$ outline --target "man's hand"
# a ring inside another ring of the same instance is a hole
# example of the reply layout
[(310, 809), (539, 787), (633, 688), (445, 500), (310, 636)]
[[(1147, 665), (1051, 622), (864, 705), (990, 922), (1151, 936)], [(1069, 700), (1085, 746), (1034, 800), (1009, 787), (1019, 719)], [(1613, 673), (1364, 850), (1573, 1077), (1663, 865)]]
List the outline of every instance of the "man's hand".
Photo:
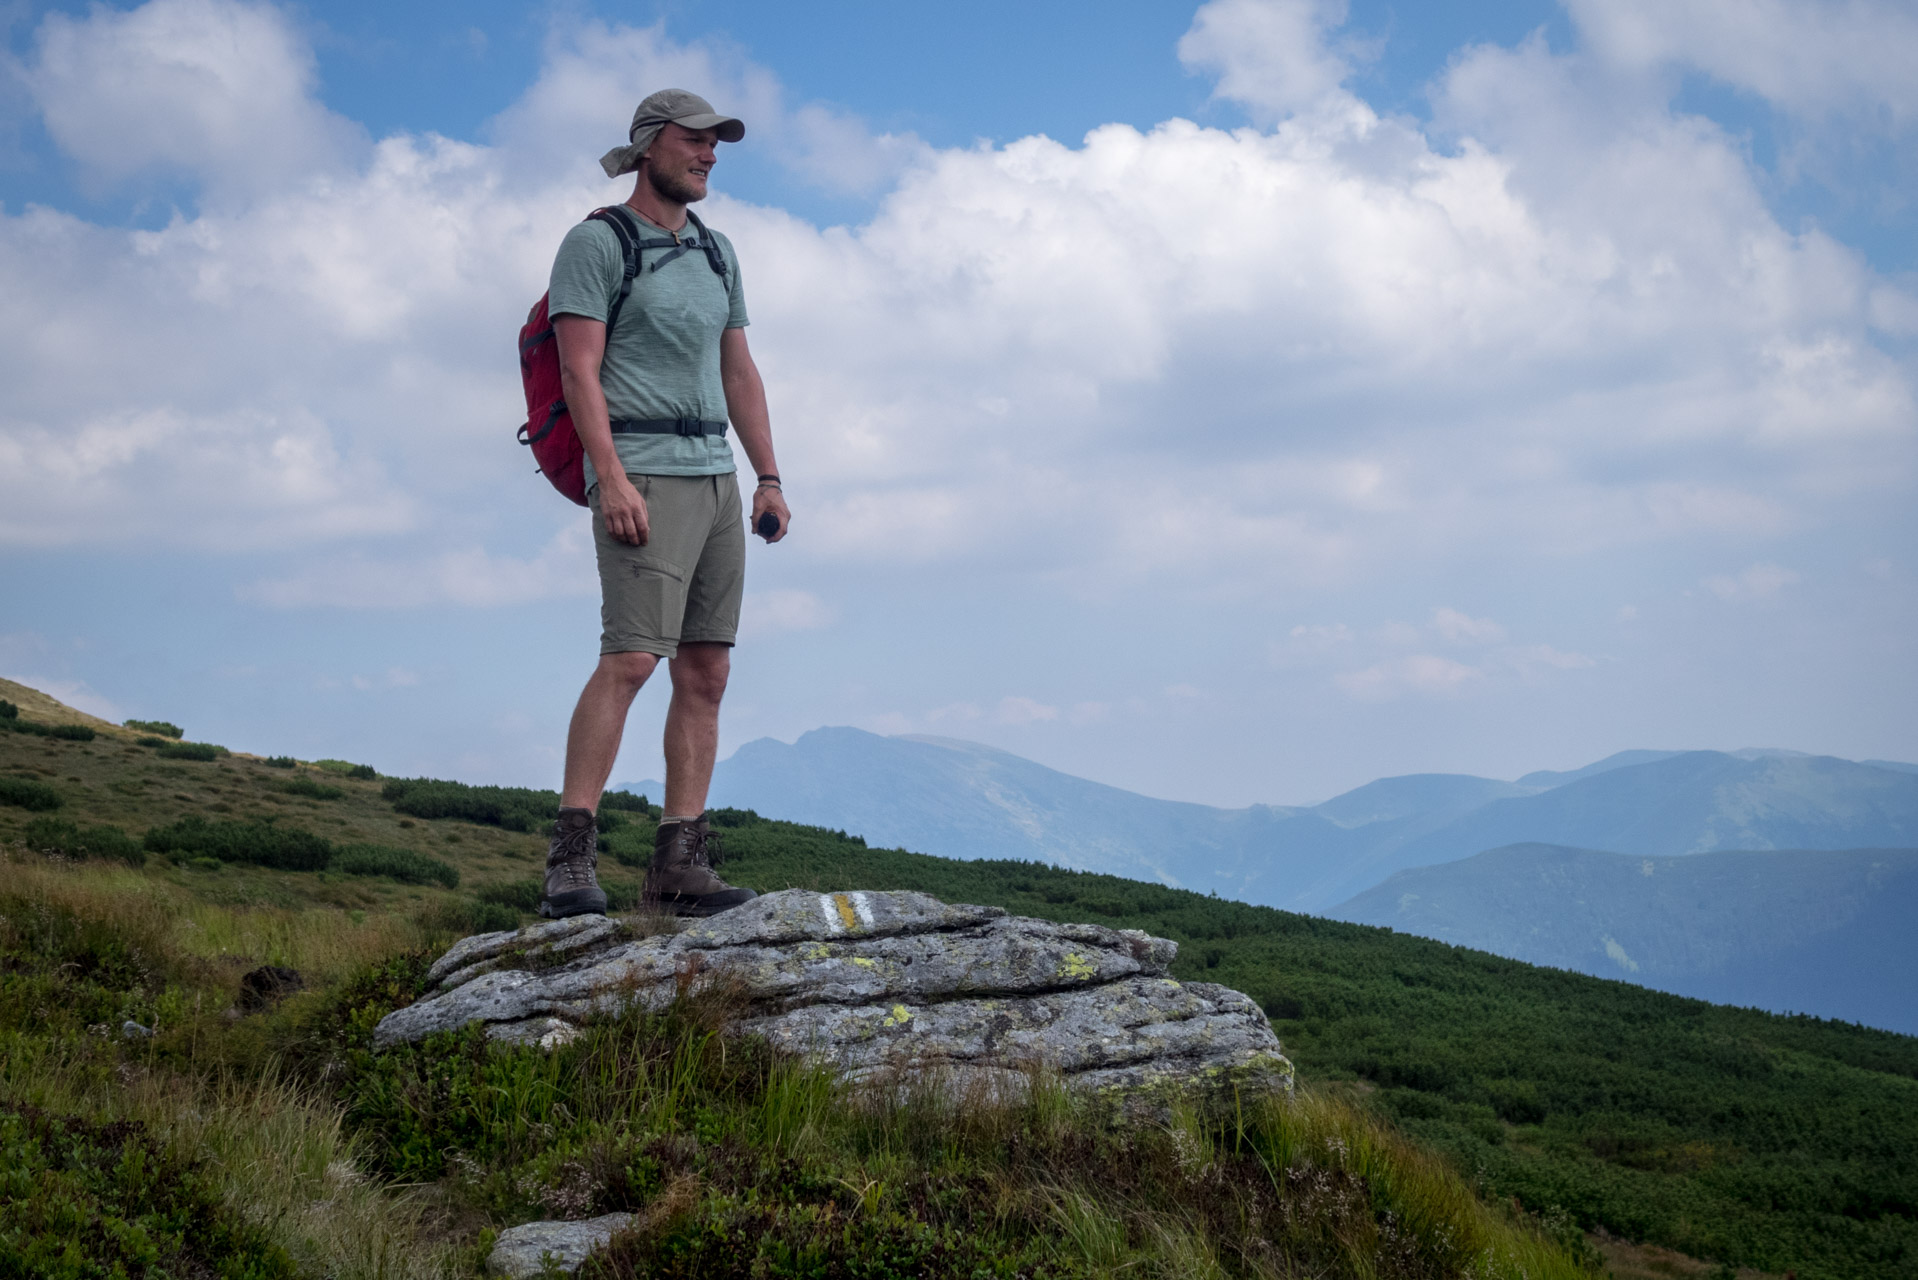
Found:
[(649, 535), (649, 513), (644, 499), (623, 473), (615, 472), (609, 476), (602, 476), (598, 484), (600, 512), (609, 535), (621, 542), (635, 546), (645, 546)]
[(755, 490), (752, 506), (751, 527), (754, 532), (758, 532), (762, 515), (769, 512), (778, 520), (778, 527), (766, 540), (769, 544), (778, 542), (786, 535), (790, 522), (790, 513), (780, 488), (770, 485), (763, 485)]

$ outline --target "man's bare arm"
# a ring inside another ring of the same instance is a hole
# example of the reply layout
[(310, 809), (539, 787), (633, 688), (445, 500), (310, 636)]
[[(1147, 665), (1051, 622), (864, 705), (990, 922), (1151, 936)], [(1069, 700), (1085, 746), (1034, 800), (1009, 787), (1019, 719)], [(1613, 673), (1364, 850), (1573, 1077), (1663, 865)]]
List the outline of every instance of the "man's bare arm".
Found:
[[(721, 338), (721, 374), (728, 415), (734, 431), (756, 476), (778, 473), (763, 382), (750, 353), (744, 328), (725, 328)], [(778, 527), (768, 542), (779, 542), (786, 534), (791, 516), (780, 488), (755, 486), (750, 525), (756, 531), (761, 515), (770, 511), (778, 519)]]
[(612, 439), (609, 414), (599, 376), (605, 348), (606, 327), (603, 322), (579, 315), (565, 314), (552, 318), (560, 363), (562, 392), (576, 432), (598, 478), (601, 514), (611, 536), (630, 545), (645, 545), (649, 531), (649, 518), (644, 499), (627, 479)]

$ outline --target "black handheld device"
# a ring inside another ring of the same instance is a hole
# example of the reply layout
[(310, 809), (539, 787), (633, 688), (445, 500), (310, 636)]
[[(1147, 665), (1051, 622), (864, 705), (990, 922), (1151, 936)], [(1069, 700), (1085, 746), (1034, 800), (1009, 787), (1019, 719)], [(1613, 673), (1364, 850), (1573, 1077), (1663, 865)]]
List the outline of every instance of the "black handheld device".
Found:
[(776, 514), (770, 511), (761, 513), (754, 528), (758, 535), (765, 539), (769, 540), (778, 533), (780, 523)]

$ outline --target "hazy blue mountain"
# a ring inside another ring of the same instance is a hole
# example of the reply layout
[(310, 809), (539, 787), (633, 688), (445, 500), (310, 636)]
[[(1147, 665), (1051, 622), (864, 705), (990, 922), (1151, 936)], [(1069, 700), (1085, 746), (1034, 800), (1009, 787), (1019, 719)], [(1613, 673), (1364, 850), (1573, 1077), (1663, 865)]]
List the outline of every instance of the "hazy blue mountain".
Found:
[(1536, 963), (1621, 979), (1716, 1002), (1819, 1014), (1918, 1035), (1918, 929), (1918, 849), (1728, 851), (1650, 858), (1530, 843), (1491, 850), (1460, 861), (1402, 871), (1333, 910), (1338, 918), (1396, 929)]
[[(710, 803), (751, 808), (769, 816), (845, 830), (880, 846), (896, 846), (946, 857), (1026, 859), (1144, 879), (1254, 902), (1273, 903), (1285, 898), (1284, 876), (1302, 867), (1323, 875), (1367, 840), (1308, 810), (1263, 806), (1234, 810), (1155, 799), (1075, 777), (981, 744), (931, 737), (884, 737), (852, 728), (825, 728), (806, 733), (790, 746), (768, 738), (746, 744), (716, 768)], [(663, 788), (650, 781), (624, 786), (657, 797)]]
[(1518, 785), (1536, 790), (1544, 790), (1623, 767), (1661, 761), (1682, 753), (1671, 751), (1635, 749), (1619, 752), (1594, 763), (1575, 770), (1565, 771), (1540, 770), (1524, 775), (1518, 780)]
[[(1324, 911), (1406, 868), (1448, 862), (1503, 845), (1531, 841), (1660, 857), (1720, 849), (1902, 847), (1918, 845), (1918, 773), (1780, 751), (1621, 753), (1582, 770), (1528, 775), (1515, 783), (1460, 775), (1417, 775), (1377, 780), (1317, 806), (1226, 809), (1150, 798), (1077, 778), (993, 748), (952, 739), (885, 737), (845, 727), (808, 732), (791, 746), (768, 739), (746, 744), (716, 769), (711, 802), (858, 833), (870, 842), (952, 857), (1029, 859), (1161, 882), (1289, 909)], [(658, 783), (624, 784), (659, 798)]]
[(1350, 827), (1420, 817), (1440, 823), (1463, 815), (1493, 800), (1532, 794), (1550, 784), (1513, 783), (1467, 775), (1443, 774), (1419, 774), (1378, 779), (1314, 807), (1310, 810), (1342, 826)]
[(1874, 767), (1900, 772), (1918, 773), (1918, 764), (1885, 760), (1873, 759), (1861, 762)]

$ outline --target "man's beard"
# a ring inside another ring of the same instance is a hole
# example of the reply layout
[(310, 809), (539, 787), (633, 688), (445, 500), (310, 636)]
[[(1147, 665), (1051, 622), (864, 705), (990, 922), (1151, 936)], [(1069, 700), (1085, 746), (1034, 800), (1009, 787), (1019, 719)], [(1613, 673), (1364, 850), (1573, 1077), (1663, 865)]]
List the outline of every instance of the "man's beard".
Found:
[(693, 203), (704, 198), (706, 192), (694, 184), (689, 175), (671, 175), (663, 173), (650, 164), (645, 167), (647, 179), (655, 193), (665, 200), (683, 205)]

